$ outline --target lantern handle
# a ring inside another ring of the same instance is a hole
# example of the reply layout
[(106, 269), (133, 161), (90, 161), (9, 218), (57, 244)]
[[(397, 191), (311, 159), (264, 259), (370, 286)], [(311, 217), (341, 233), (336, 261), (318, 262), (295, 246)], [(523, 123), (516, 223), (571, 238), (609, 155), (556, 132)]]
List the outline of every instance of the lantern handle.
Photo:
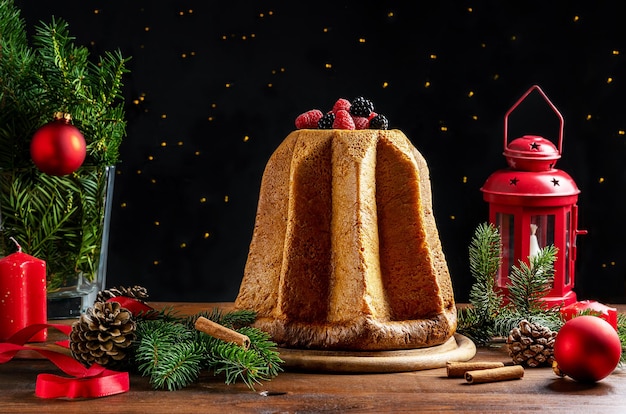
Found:
[(517, 108), (526, 97), (535, 90), (537, 90), (555, 113), (559, 119), (560, 125), (558, 145), (558, 150), (559, 156), (562, 152), (562, 148), (564, 125), (564, 119), (562, 115), (539, 86), (538, 85), (534, 85), (524, 93), (512, 107), (506, 112), (504, 120), (504, 145), (505, 151), (508, 147), (508, 118), (511, 113)]

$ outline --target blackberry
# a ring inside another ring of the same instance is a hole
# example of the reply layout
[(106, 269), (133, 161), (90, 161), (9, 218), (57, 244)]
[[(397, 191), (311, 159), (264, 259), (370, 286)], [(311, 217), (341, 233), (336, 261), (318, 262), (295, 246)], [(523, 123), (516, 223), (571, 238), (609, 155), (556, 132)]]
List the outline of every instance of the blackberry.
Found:
[(318, 128), (321, 129), (332, 129), (335, 118), (335, 114), (331, 112), (329, 112), (321, 116), (323, 117), (319, 119), (318, 124)]
[(374, 111), (374, 107), (373, 103), (369, 100), (361, 96), (354, 99), (350, 108), (350, 114), (354, 116), (367, 117)]
[(387, 119), (384, 115), (380, 114), (378, 114), (370, 120), (369, 128), (372, 129), (376, 129), (387, 130), (389, 126), (388, 120)]

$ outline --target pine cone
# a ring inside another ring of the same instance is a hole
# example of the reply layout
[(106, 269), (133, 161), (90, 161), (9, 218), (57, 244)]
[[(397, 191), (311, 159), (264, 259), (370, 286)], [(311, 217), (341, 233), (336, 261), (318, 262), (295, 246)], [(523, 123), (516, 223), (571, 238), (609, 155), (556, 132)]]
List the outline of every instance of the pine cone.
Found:
[(111, 367), (123, 365), (128, 354), (128, 349), (135, 338), (135, 332), (136, 324), (132, 317), (132, 313), (116, 302), (96, 302), (93, 307), (89, 308), (77, 321), (73, 323), (70, 335), (70, 350), (75, 359), (87, 366), (97, 363), (102, 366)]
[(145, 303), (145, 301), (148, 297), (147, 289), (141, 286), (136, 285), (128, 288), (123, 286), (115, 287), (108, 289), (100, 291), (98, 293), (95, 302), (105, 302), (109, 299), (116, 297), (121, 296), (132, 298)]
[(511, 330), (507, 339), (508, 348), (509, 354), (515, 364), (525, 365), (529, 367), (537, 367), (543, 365), (551, 365), (554, 360), (553, 350), (555, 338), (557, 334), (548, 328), (536, 323), (531, 323), (526, 320), (522, 320), (517, 327)]

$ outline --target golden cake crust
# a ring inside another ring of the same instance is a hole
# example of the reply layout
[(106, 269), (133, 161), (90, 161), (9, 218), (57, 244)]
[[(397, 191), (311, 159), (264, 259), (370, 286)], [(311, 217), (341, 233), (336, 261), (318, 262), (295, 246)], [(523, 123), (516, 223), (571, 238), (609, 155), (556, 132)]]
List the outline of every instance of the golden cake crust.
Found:
[(384, 350), (416, 348), (442, 344), (456, 331), (456, 313), (451, 282), (432, 210), (430, 180), (426, 162), (402, 132), (397, 130), (299, 130), (291, 133), (276, 150), (268, 162), (262, 180), (255, 226), (236, 308), (255, 310), (258, 316), (255, 326), (269, 333), (278, 344), (285, 347), (354, 350)]

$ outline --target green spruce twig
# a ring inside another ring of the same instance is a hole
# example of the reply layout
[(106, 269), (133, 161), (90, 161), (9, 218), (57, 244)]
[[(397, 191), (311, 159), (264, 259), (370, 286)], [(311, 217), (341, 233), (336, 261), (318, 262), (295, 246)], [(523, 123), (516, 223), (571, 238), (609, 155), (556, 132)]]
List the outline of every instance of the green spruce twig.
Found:
[[(160, 312), (156, 319), (138, 319), (137, 324), (137, 338), (134, 348), (134, 358), (135, 364), (142, 375), (150, 378), (150, 382), (155, 389), (175, 390), (186, 387), (198, 379), (202, 371), (224, 376), (226, 385), (241, 381), (253, 390), (255, 384), (272, 379), (281, 371), (281, 360), (276, 349), (276, 344), (271, 341), (268, 334), (250, 326), (256, 316), (255, 312), (240, 310), (225, 313), (215, 309), (211, 311), (205, 311), (189, 317), (176, 317), (167, 312)], [(237, 331), (250, 337), (250, 348), (246, 349), (235, 344), (225, 342), (195, 330), (194, 322), (200, 316), (233, 328), (238, 326)]]

